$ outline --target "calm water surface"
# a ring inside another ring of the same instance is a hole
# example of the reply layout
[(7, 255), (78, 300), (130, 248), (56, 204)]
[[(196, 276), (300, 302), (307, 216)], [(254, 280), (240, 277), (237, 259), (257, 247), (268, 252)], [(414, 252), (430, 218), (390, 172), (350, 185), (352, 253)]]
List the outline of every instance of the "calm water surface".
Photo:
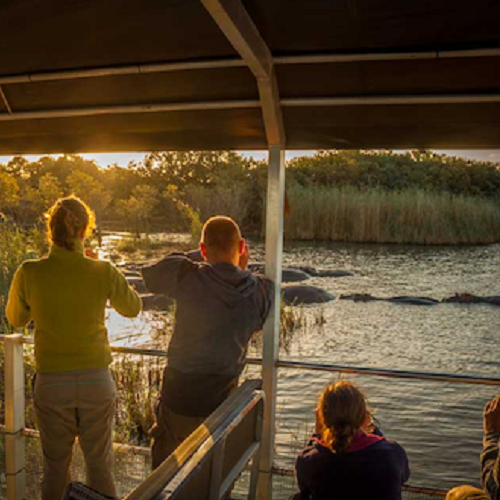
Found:
[[(335, 301), (324, 305), (298, 308), (307, 325), (295, 334), (290, 344), (281, 353), (282, 358), (302, 361), (347, 364), (358, 366), (468, 374), (500, 377), (500, 352), (498, 348), (500, 306), (443, 304), (431, 307), (392, 304), (379, 302), (363, 303)], [(365, 391), (386, 435), (399, 441), (407, 450), (411, 465), (411, 483), (445, 488), (466, 482), (478, 485), (482, 429), (482, 406), (497, 393), (496, 388), (461, 384), (413, 381), (361, 376), (351, 376)], [(324, 269), (350, 270), (355, 276), (342, 278), (313, 278), (309, 283), (322, 287), (337, 296), (342, 293), (370, 293), (376, 296), (417, 295), (441, 299), (459, 291), (483, 295), (500, 295), (500, 245), (484, 247), (427, 247), (288, 243), (285, 248), (284, 265), (306, 265)], [(278, 409), (279, 416), (278, 465), (291, 466), (313, 423), (314, 407), (319, 391), (337, 375), (281, 369), (279, 376)], [(110, 312), (109, 325), (112, 343), (142, 345), (149, 343), (150, 328), (148, 314), (134, 321), (122, 319)], [(262, 257), (262, 246), (257, 245), (252, 253), (258, 261)], [(324, 317), (323, 327), (315, 324), (318, 317)], [(254, 345), (251, 355), (261, 355)]]

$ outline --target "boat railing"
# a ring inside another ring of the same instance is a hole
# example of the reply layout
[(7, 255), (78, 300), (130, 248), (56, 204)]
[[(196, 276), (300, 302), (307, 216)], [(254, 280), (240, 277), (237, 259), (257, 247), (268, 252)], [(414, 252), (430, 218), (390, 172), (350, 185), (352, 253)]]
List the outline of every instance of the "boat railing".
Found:
[[(25, 399), (24, 344), (34, 344), (34, 339), (20, 334), (10, 335), (0, 335), (0, 339), (5, 344), (5, 372), (4, 376), (5, 394), (4, 398), (5, 424), (2, 429), (5, 439), (5, 478), (7, 489), (7, 500), (20, 500), (25, 498), (26, 485), (25, 438), (39, 435), (34, 430), (25, 428)], [(317, 371), (344, 374), (352, 374), (403, 379), (496, 386), (500, 385), (500, 378), (417, 371), (359, 367), (347, 365), (311, 363), (296, 361), (278, 360), (276, 366), (282, 369)], [(136, 348), (120, 346), (110, 346), (113, 353), (167, 358), (166, 350)], [(421, 494), (426, 498), (431, 497), (445, 497), (446, 491), (432, 488), (405, 486), (405, 490), (410, 493)], [(131, 450), (137, 448), (138, 454), (148, 454), (148, 450), (143, 448), (116, 444), (116, 451)], [(287, 478), (293, 475), (293, 471), (274, 466), (273, 474)], [(261, 365), (261, 358), (251, 357), (247, 360), (249, 365)]]

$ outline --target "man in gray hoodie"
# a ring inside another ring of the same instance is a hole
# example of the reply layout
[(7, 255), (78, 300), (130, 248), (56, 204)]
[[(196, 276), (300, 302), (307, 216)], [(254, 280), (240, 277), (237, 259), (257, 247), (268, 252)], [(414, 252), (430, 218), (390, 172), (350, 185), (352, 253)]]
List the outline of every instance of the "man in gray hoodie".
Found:
[(152, 450), (153, 468), (158, 467), (192, 431), (196, 429), (229, 395), (237, 387), (240, 374), (245, 366), (248, 343), (253, 333), (261, 329), (270, 309), (273, 283), (266, 278), (248, 271), (249, 250), (237, 224), (228, 217), (217, 216), (208, 220), (203, 227), (200, 251), (204, 262), (197, 262), (193, 254), (173, 254), (154, 265), (143, 269), (143, 277), (147, 287), (151, 292), (166, 295), (176, 300), (175, 327), (168, 351), (168, 365), (165, 369), (161, 394), (156, 411), (156, 423), (151, 432), (153, 440)]

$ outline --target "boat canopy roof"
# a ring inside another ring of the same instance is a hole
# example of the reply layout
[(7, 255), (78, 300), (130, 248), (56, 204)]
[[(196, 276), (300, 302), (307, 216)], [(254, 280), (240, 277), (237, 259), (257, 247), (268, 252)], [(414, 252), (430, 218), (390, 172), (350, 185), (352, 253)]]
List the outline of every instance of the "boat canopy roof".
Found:
[(127, 1), (107, 0), (8, 0), (0, 3), (0, 154), (113, 151), (259, 149), (278, 144), (289, 149), (366, 148), (494, 148), (500, 145), (500, 2), (493, 0), (458, 1), (450, 0), (156, 0)]

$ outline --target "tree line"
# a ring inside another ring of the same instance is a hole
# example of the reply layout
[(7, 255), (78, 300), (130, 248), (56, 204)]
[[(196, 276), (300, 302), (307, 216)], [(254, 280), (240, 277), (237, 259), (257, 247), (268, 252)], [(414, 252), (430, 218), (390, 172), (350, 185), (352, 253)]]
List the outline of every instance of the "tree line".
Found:
[[(157, 152), (146, 154), (141, 162), (130, 162), (126, 167), (115, 165), (103, 167), (78, 155), (46, 156), (32, 162), (21, 156), (16, 156), (5, 164), (0, 164), (0, 213), (21, 226), (31, 226), (40, 221), (40, 215), (59, 197), (73, 193), (82, 198), (95, 210), (98, 224), (113, 229), (125, 229), (138, 233), (156, 230), (173, 231), (184, 230), (213, 214), (225, 213), (236, 219), (247, 231), (260, 232), (263, 224), (267, 176), (267, 164), (230, 151), (213, 151), (209, 152)], [(412, 190), (466, 197), (474, 197), (498, 201), (500, 194), (500, 165), (493, 163), (468, 160), (427, 151), (411, 151), (401, 154), (388, 151), (321, 151), (312, 156), (294, 158), (287, 163), (287, 183), (289, 187), (291, 211), (295, 210), (293, 195), (298, 189), (347, 188), (363, 193), (375, 190), (379, 193), (401, 193)]]

